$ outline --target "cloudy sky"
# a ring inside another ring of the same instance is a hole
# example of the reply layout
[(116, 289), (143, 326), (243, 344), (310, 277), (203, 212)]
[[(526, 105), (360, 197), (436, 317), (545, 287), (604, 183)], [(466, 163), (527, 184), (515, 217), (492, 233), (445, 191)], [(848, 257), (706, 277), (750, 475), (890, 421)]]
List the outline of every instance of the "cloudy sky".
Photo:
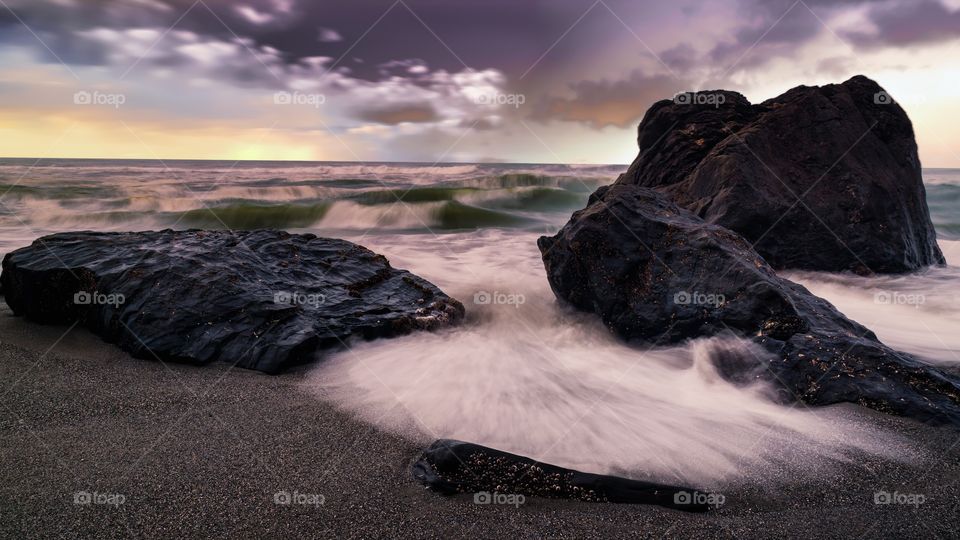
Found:
[(470, 161), (624, 163), (635, 157), (635, 127), (650, 103), (681, 91), (725, 88), (740, 91), (753, 101), (762, 101), (796, 85), (840, 82), (859, 72), (879, 81), (909, 113), (916, 128), (923, 164), (930, 167), (960, 167), (960, 0), (751, 0), (642, 2), (623, 0), (0, 0), (0, 126), (4, 156), (411, 161)]

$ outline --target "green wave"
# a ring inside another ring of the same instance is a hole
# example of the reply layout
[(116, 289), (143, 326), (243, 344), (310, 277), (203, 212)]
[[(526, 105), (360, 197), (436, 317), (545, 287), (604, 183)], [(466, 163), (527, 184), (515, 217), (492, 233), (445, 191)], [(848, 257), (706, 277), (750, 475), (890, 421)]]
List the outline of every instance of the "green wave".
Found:
[(115, 196), (117, 189), (110, 187), (76, 186), (30, 186), (19, 184), (0, 184), (0, 194), (15, 197), (29, 197), (49, 199), (77, 199)]
[(948, 240), (960, 240), (960, 224), (936, 224), (935, 228), (939, 236)]
[(926, 185), (927, 199), (932, 221), (939, 236), (952, 240), (960, 239), (960, 186), (944, 184)]
[(547, 176), (524, 173), (516, 173), (512, 174), (505, 174), (495, 178), (493, 184), (496, 187), (504, 188), (519, 187), (546, 186), (553, 185), (554, 180)]
[(563, 178), (558, 181), (558, 187), (570, 191), (588, 195), (594, 192), (597, 188), (611, 183), (611, 179), (589, 179)]
[(401, 189), (395, 189), (365, 192), (350, 198), (360, 204), (368, 205), (391, 204), (398, 202), (411, 203), (453, 201), (458, 194), (477, 191), (473, 188), (451, 187), (423, 187), (425, 188)]
[(247, 203), (242, 203), (192, 210), (176, 214), (181, 223), (195, 227), (219, 229), (225, 228), (240, 230), (267, 228), (288, 228), (309, 227), (324, 217), (331, 206), (329, 202), (296, 205), (290, 204), (267, 205)]
[[(585, 194), (593, 190), (575, 190), (562, 187), (534, 185), (533, 187), (525, 186), (501, 187), (500, 177), (493, 181), (496, 186), (482, 188), (465, 186), (444, 186), (370, 191), (349, 196), (348, 199), (363, 205), (381, 205), (401, 202), (409, 204), (413, 203), (463, 201), (461, 196), (480, 195), (484, 197), (483, 202), (476, 202), (468, 198), (465, 202), (486, 208), (509, 210), (548, 211), (566, 210), (582, 207), (586, 200)], [(542, 177), (536, 177), (531, 176), (519, 183), (547, 181)], [(554, 180), (549, 181), (556, 184)]]
[(543, 187), (509, 193), (503, 197), (484, 202), (481, 206), (510, 210), (541, 211), (556, 211), (580, 208), (585, 205), (587, 198), (582, 194), (576, 193), (562, 189)]
[(450, 201), (434, 211), (433, 216), (441, 229), (469, 229), (485, 227), (507, 227), (520, 226), (533, 223), (533, 220), (505, 213), (467, 205), (454, 201)]
[(610, 183), (610, 179), (578, 178), (559, 176), (552, 176), (523, 173), (514, 173), (478, 179), (464, 181), (463, 184), (490, 189), (505, 189), (531, 187), (539, 187), (558, 188), (579, 193), (591, 193), (602, 185)]
[(333, 179), (329, 180), (321, 180), (317, 182), (318, 185), (335, 188), (353, 188), (351, 189), (374, 187), (383, 186), (382, 182), (377, 180), (359, 179)]
[(129, 222), (150, 215), (150, 212), (134, 211), (107, 211), (105, 212), (84, 213), (82, 217), (84, 222), (93, 222), (100, 223), (119, 224)]
[(0, 184), (0, 194), (13, 197), (26, 196), (40, 196), (41, 190), (38, 188), (28, 186), (13, 184)]

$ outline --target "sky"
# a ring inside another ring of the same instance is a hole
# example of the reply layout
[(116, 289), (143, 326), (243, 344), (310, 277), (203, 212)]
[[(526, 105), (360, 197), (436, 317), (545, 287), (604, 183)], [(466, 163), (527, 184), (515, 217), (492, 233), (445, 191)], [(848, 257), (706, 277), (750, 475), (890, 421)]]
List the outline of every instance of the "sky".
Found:
[(925, 167), (960, 167), (960, 0), (672, 0), (668, 2), (613, 0), (0, 0), (0, 156), (19, 157), (561, 163), (629, 163), (636, 154), (636, 127), (649, 105), (679, 92), (722, 89), (737, 90), (756, 103), (796, 86), (829, 84), (861, 73), (878, 81), (911, 116)]

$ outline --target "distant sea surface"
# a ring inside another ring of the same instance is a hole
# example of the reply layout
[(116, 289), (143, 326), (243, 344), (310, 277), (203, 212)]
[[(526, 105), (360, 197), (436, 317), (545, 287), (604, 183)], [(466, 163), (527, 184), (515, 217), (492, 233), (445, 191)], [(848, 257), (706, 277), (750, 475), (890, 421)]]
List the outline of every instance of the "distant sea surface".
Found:
[[(1, 159), (0, 164), (0, 252), (5, 253), (53, 232), (84, 230), (118, 231), (169, 228), (275, 228), (349, 239), (386, 255), (395, 267), (410, 269), (467, 304), (468, 323), (454, 331), (359, 344), (352, 352), (336, 354), (315, 368), (325, 397), (387, 429), (415, 431), (423, 436), (460, 438), (595, 471), (644, 471), (656, 478), (710, 482), (747, 471), (782, 465), (785, 449), (814, 453), (816, 462), (840, 459), (850, 450), (884, 453), (892, 448), (890, 439), (876, 436), (866, 425), (823, 421), (829, 410), (813, 414), (773, 404), (764, 392), (727, 386), (712, 369), (709, 358), (719, 348), (749, 347), (748, 342), (724, 343), (709, 339), (643, 354), (610, 337), (594, 320), (559, 308), (547, 282), (535, 238), (555, 232), (597, 187), (611, 183), (627, 166), (283, 162), (56, 160)], [(951, 265), (904, 276), (863, 278), (854, 275), (791, 272), (787, 274), (876, 332), (888, 344), (935, 364), (960, 366), (960, 196), (960, 169), (928, 169), (923, 172), (929, 205), (942, 249)], [(506, 302), (474, 302), (474, 298), (504, 298)]]
[(583, 206), (589, 193), (614, 179), (624, 166), (346, 163), (182, 161), (46, 160), (0, 159), (1, 251), (21, 246), (39, 234), (78, 229), (107, 230), (138, 230), (162, 228), (276, 228), (342, 234), (360, 231), (389, 231), (426, 234), (489, 228), (532, 229), (558, 225), (574, 209)]

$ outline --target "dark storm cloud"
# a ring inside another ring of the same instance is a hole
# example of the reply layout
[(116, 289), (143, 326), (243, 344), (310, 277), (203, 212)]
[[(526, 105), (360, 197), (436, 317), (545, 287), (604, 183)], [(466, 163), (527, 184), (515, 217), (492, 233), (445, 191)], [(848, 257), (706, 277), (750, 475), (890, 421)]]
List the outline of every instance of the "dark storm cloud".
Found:
[(661, 60), (674, 71), (686, 71), (696, 66), (698, 59), (697, 52), (689, 44), (680, 44), (659, 54)]
[[(47, 61), (54, 62), (57, 58), (70, 64), (89, 65), (107, 65), (112, 51), (111, 46), (90, 38), (89, 33), (97, 29), (119, 30), (140, 29), (154, 29), (162, 33), (171, 29), (194, 32), (201, 36), (224, 40), (237, 39), (233, 32), (242, 37), (250, 36), (249, 30), (254, 27), (228, 3), (210, 0), (203, 4), (188, 0), (77, 0), (58, 2), (51, 0), (20, 0), (8, 2), (9, 10), (0, 8), (0, 31), (7, 42), (13, 41), (33, 46)], [(275, 2), (268, 0), (252, 0), (244, 4), (261, 9), (276, 8)]]
[[(860, 47), (882, 48), (927, 44), (960, 38), (960, 10), (951, 10), (935, 0), (742, 0), (730, 3), (734, 23), (730, 34), (705, 49), (695, 49), (688, 43), (681, 43), (658, 53), (660, 58), (673, 72), (682, 76), (696, 72), (699, 80), (718, 86), (728, 82), (731, 76), (738, 71), (762, 69), (773, 60), (795, 58), (799, 48), (819, 38), (836, 32), (844, 40)], [(835, 16), (852, 11), (859, 10), (876, 29), (831, 29)], [(846, 74), (851, 64), (838, 57), (822, 61), (822, 67), (831, 74)], [(702, 9), (681, 9), (692, 27), (704, 24)]]
[(870, 47), (893, 46), (908, 46), (946, 41), (960, 38), (960, 10), (951, 10), (939, 2), (931, 0), (879, 7), (870, 12), (868, 18), (877, 30), (869, 32), (846, 32), (845, 36), (858, 46)]
[[(379, 77), (377, 66), (396, 59), (421, 58), (433, 69), (460, 70), (467, 66), (477, 69), (496, 68), (506, 72), (524, 70), (556, 37), (571, 20), (557, 15), (567, 10), (564, 6), (580, 9), (581, 2), (574, 0), (553, 1), (547, 11), (541, 3), (509, 0), (490, 0), (483, 2), (453, 2), (437, 0), (355, 0), (348, 2), (320, 2), (300, 0), (205, 0), (195, 4), (193, 0), (81, 0), (57, 2), (50, 0), (9, 0), (10, 7), (60, 57), (70, 63), (106, 64), (109, 51), (77, 34), (94, 28), (155, 28), (162, 31), (171, 27), (222, 40), (249, 38), (255, 45), (276, 48), (286, 62), (294, 63), (306, 57), (325, 56), (337, 58), (357, 76), (372, 79)], [(10, 40), (10, 29), (17, 28), (16, 39), (25, 41), (28, 36), (11, 13), (4, 9), (0, 15), (0, 28)]]
[(826, 58), (817, 62), (817, 71), (826, 74), (836, 77), (841, 77), (847, 75), (858, 66), (855, 58), (848, 56), (838, 56)]
[(841, 33), (842, 37), (858, 46), (881, 47), (896, 47), (944, 41), (960, 37), (960, 10), (951, 10), (937, 0), (825, 0), (782, 0), (766, 1), (752, 0), (741, 4), (740, 11), (745, 24), (733, 34), (733, 39), (719, 43), (708, 53), (707, 58), (714, 63), (750, 67), (761, 65), (772, 58), (792, 55), (793, 49), (828, 31), (824, 21), (829, 19), (830, 14), (857, 7), (866, 9), (867, 19), (876, 27), (875, 31), (846, 31)]
[(634, 71), (629, 78), (618, 81), (582, 81), (571, 86), (573, 97), (550, 99), (536, 109), (533, 118), (540, 120), (560, 120), (580, 122), (596, 128), (611, 126), (622, 128), (632, 127), (643, 115), (651, 104), (659, 100), (672, 98), (676, 93), (690, 88), (688, 83), (667, 75), (655, 75), (649, 76), (639, 71)]
[(871, 0), (809, 0), (803, 3), (792, 0), (751, 0), (740, 4), (738, 9), (739, 19), (745, 21), (729, 40), (722, 41), (709, 51), (706, 60), (719, 68), (727, 70), (739, 67), (744, 68), (762, 65), (772, 58), (791, 54), (796, 47), (811, 40), (826, 30), (822, 21), (829, 10), (867, 3)]
[(402, 123), (426, 123), (438, 120), (439, 116), (435, 110), (430, 104), (421, 103), (419, 104), (399, 104), (388, 106), (359, 110), (356, 115), (359, 118), (366, 121), (389, 125), (396, 125)]

